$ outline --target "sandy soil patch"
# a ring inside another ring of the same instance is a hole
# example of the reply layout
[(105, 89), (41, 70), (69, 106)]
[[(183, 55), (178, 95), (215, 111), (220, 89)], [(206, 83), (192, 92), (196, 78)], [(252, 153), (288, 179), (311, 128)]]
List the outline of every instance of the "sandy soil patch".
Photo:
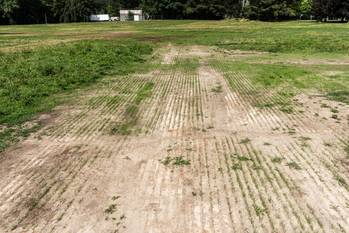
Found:
[[(162, 63), (171, 65), (175, 59), (189, 56), (199, 58), (199, 69), (194, 72), (184, 72), (175, 68), (155, 71), (149, 74), (122, 79), (111, 79), (102, 86), (81, 97), (77, 104), (67, 107), (52, 121), (48, 120), (46, 126), (39, 132), (2, 155), (0, 165), (0, 232), (167, 232), (349, 232), (348, 207), (349, 200), (347, 164), (342, 162), (345, 157), (344, 146), (348, 136), (349, 128), (344, 119), (348, 113), (348, 106), (342, 105), (309, 95), (296, 96), (306, 110), (289, 115), (273, 108), (263, 109), (255, 108), (253, 96), (248, 94), (255, 90), (242, 73), (223, 74), (207, 64), (207, 59), (211, 57), (210, 49), (196, 46), (183, 50), (170, 45)], [(153, 95), (143, 103), (138, 114), (138, 133), (126, 136), (110, 135), (110, 127), (124, 116), (125, 109), (134, 97), (134, 93), (122, 91), (124, 87), (138, 87), (150, 80), (155, 83)], [(340, 123), (328, 118), (331, 107), (337, 109)], [(228, 80), (239, 88), (231, 90)], [(328, 104), (330, 109), (320, 108), (322, 103)], [(123, 98), (115, 100), (115, 95)]]

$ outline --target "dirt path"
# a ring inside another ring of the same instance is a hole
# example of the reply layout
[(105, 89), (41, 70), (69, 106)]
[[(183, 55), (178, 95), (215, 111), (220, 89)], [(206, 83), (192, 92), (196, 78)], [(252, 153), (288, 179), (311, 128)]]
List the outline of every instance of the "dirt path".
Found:
[[(83, 96), (75, 106), (58, 108), (58, 116), (51, 120), (45, 128), (2, 156), (0, 162), (0, 232), (99, 232), (167, 232), (331, 232), (349, 232), (349, 191), (347, 183), (349, 179), (347, 164), (342, 162), (344, 155), (343, 146), (349, 131), (347, 124), (316, 120), (310, 110), (315, 109), (314, 99), (303, 96), (299, 97), (309, 109), (306, 113), (286, 114), (276, 109), (257, 109), (250, 93), (256, 90), (242, 73), (223, 73), (208, 65), (209, 49), (197, 47), (183, 49), (170, 46), (163, 63), (171, 69), (160, 69), (146, 75), (135, 75), (129, 78), (109, 78), (99, 87)], [(139, 88), (149, 81), (155, 83), (152, 96), (143, 102), (138, 113), (137, 135), (110, 135), (110, 128), (123, 119), (125, 110), (135, 97), (134, 92), (126, 90)], [(196, 71), (170, 66), (174, 61), (181, 58), (181, 53), (186, 58), (191, 56), (199, 59), (199, 67)], [(341, 106), (342, 113), (348, 111), (348, 106)]]

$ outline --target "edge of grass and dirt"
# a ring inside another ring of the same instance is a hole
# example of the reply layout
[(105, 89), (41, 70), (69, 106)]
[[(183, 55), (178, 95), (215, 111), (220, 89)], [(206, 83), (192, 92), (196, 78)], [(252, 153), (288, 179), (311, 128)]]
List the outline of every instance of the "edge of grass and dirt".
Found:
[(146, 65), (140, 65), (146, 63), (153, 51), (153, 45), (146, 43), (133, 40), (124, 40), (110, 41), (96, 40), (94, 41), (82, 41), (65, 44), (53, 47), (45, 47), (33, 50), (2, 54), (0, 56), (0, 81), (2, 84), (0, 88), (0, 153), (4, 151), (7, 147), (28, 136), (33, 132), (39, 129), (41, 124), (39, 120), (35, 119), (38, 114), (51, 111), (54, 107), (70, 101), (69, 98), (74, 98), (74, 91), (88, 87), (104, 77), (112, 75), (124, 75), (129, 74), (141, 69), (146, 69)]

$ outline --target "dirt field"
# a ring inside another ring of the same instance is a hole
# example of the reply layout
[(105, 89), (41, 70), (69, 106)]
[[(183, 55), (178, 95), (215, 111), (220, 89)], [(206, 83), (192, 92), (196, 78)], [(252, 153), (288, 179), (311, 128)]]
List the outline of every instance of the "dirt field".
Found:
[[(268, 90), (257, 98), (253, 94), (257, 89), (242, 72), (225, 72), (217, 66), (210, 65), (210, 59), (226, 59), (230, 56), (236, 58), (255, 54), (241, 51), (228, 55), (211, 48), (199, 46), (177, 47), (170, 45), (162, 49), (163, 59), (159, 67), (146, 74), (136, 74), (129, 77), (108, 77), (94, 89), (84, 92), (74, 105), (57, 107), (52, 114), (42, 115), (39, 119), (45, 123), (44, 128), (5, 153), (0, 159), (0, 232), (54, 232), (85, 233), (133, 232), (173, 233), (212, 232), (349, 232), (349, 172), (344, 150), (346, 140), (349, 136), (348, 105), (330, 101), (313, 93), (304, 93), (293, 98), (303, 110), (289, 115), (275, 107), (261, 109), (255, 106), (258, 101), (270, 98)], [(151, 81), (154, 85), (152, 95), (140, 104), (136, 124), (129, 135), (111, 134), (111, 130), (115, 125), (128, 120), (125, 111), (136, 97), (135, 92)], [(198, 69), (192, 69), (177, 64), (188, 59), (198, 61)], [(338, 111), (337, 119), (332, 118), (330, 108), (323, 108), (324, 104)]]

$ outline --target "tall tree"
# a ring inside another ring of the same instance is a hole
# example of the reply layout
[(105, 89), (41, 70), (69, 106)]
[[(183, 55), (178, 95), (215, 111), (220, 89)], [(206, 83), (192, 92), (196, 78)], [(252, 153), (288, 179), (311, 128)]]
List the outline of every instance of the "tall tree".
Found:
[(13, 16), (14, 11), (19, 7), (17, 0), (0, 0), (0, 13), (3, 18), (7, 20), (11, 23), (14, 23)]
[(263, 20), (282, 20), (295, 18), (300, 12), (300, 8), (301, 0), (251, 0), (249, 6), (246, 7), (245, 14), (248, 18)]
[(60, 22), (72, 22), (87, 21), (90, 14), (93, 13), (94, 9), (94, 4), (93, 0), (54, 0), (53, 3), (53, 11), (55, 16), (58, 17)]

